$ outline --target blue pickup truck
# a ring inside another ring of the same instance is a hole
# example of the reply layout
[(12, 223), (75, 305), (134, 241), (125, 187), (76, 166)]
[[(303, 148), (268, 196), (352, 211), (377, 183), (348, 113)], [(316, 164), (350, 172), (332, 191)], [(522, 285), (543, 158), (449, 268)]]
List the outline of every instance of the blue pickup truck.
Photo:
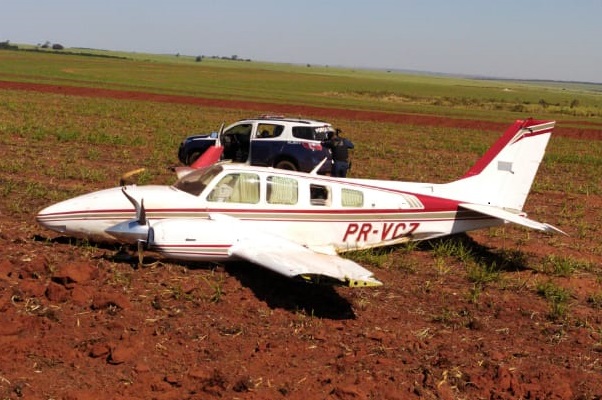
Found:
[(224, 147), (223, 159), (235, 162), (248, 162), (252, 165), (264, 166), (308, 172), (312, 170), (326, 157), (327, 161), (320, 168), (320, 173), (326, 173), (330, 171), (331, 165), (331, 152), (320, 143), (335, 131), (331, 124), (318, 120), (269, 116), (262, 116), (257, 118), (240, 120), (224, 128), (220, 135), (216, 132), (189, 136), (181, 143), (178, 153), (179, 160), (186, 165), (191, 164), (219, 139)]

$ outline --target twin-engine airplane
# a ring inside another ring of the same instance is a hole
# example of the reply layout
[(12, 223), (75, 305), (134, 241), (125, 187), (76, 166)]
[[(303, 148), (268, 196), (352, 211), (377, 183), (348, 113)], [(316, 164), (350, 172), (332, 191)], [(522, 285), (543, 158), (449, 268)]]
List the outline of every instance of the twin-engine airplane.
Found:
[(553, 129), (554, 121), (517, 120), (473, 167), (460, 179), (447, 184), (418, 183), (329, 177), (320, 175), (238, 164), (220, 163), (196, 169), (182, 177), (172, 186), (122, 186), (86, 194), (45, 208), (37, 216), (38, 223), (51, 230), (77, 237), (139, 245), (137, 249), (149, 248), (171, 259), (209, 261), (246, 260), (291, 278), (356, 287), (382, 285), (371, 272), (354, 262), (340, 257), (338, 253), (354, 250), (393, 245), (413, 240), (425, 240), (472, 230), (500, 225), (510, 222), (541, 231), (564, 233), (553, 226), (528, 219), (522, 209)]

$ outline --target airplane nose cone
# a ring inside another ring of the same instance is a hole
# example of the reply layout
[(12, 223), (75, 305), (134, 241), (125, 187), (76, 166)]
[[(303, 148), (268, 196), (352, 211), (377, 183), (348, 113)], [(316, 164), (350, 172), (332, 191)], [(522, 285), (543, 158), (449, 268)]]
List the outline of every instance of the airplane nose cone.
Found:
[(96, 240), (105, 240), (114, 241), (113, 237), (104, 232), (105, 229), (114, 225), (121, 221), (129, 220), (135, 214), (132, 206), (122, 193), (120, 188), (112, 188), (75, 197), (49, 206), (39, 211), (36, 217), (37, 223), (47, 229), (71, 236)]
[(67, 231), (66, 224), (63, 217), (62, 218), (64, 207), (62, 203), (58, 203), (45, 208), (39, 211), (35, 218), (37, 223), (43, 227), (47, 229), (61, 233), (65, 233)]

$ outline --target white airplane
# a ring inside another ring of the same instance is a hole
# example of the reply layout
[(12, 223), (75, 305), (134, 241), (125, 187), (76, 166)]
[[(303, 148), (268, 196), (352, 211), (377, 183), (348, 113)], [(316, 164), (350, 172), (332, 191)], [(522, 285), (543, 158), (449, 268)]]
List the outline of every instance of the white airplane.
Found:
[(339, 252), (393, 245), (413, 240), (425, 240), (472, 230), (500, 225), (510, 222), (545, 232), (563, 232), (553, 226), (528, 219), (522, 210), (555, 123), (529, 119), (516, 121), (473, 167), (459, 180), (443, 184), (388, 181), (320, 176), (314, 171), (306, 173), (229, 163), (219, 163), (193, 170), (183, 176), (173, 185), (124, 186), (98, 191), (61, 202), (41, 210), (37, 216), (37, 222), (48, 229), (76, 237), (138, 245), (139, 252), (146, 248), (156, 251), (171, 259), (206, 261), (246, 260), (291, 278), (300, 278), (307, 281), (358, 287), (382, 285), (371, 272), (353, 261), (339, 257)]

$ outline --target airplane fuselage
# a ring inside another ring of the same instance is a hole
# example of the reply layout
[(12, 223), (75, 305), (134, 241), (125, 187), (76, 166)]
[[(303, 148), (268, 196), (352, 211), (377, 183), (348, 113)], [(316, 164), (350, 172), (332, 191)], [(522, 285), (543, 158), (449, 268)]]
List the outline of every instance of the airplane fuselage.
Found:
[[(163, 246), (172, 247), (166, 254), (176, 252), (179, 258), (206, 260), (229, 258), (227, 250), (232, 244), (232, 227), (222, 224), (213, 224), (210, 215), (223, 214), (235, 218), (253, 229), (283, 237), (313, 249), (321, 249), (325, 252), (340, 252), (400, 243), (411, 240), (423, 240), (453, 233), (497, 225), (503, 222), (470, 211), (459, 209), (457, 201), (428, 195), (436, 185), (408, 183), (406, 191), (402, 182), (330, 178), (268, 168), (226, 165), (217, 165), (191, 173), (172, 186), (127, 186), (126, 190), (128, 194), (144, 204), (149, 227), (153, 229), (155, 242), (159, 239), (163, 221), (179, 220), (181, 237), (175, 238), (171, 229), (169, 238), (164, 238)], [(116, 237), (106, 231), (113, 226), (135, 217), (133, 206), (123, 194), (121, 186), (84, 195), (56, 204), (41, 211), (37, 217), (38, 222), (47, 228), (73, 236), (105, 241), (117, 241)], [(195, 228), (187, 229), (182, 220), (194, 220)], [(199, 229), (199, 219), (207, 220), (203, 228)]]

